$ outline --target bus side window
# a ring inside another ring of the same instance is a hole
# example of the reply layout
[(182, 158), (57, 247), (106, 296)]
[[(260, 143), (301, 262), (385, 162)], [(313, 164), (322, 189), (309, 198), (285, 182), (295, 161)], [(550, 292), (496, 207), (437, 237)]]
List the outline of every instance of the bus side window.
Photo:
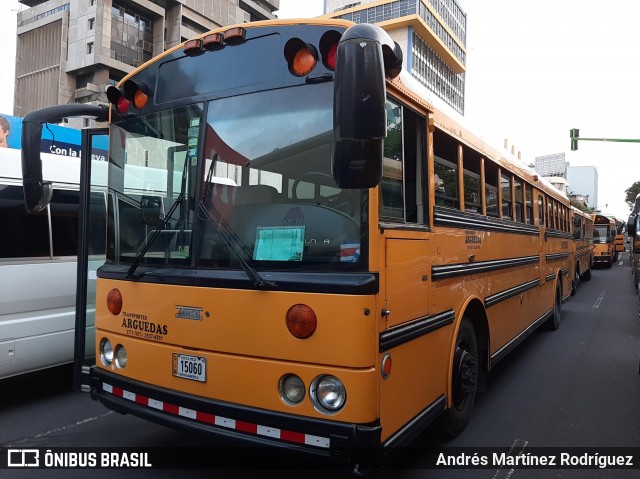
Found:
[(78, 221), (79, 191), (60, 190), (56, 189), (53, 193), (52, 199), (50, 203), (51, 217), (51, 226), (53, 245), (53, 256), (76, 256), (78, 249)]
[(534, 213), (532, 200), (533, 198), (533, 191), (531, 186), (525, 183), (525, 202), (526, 220), (527, 224), (533, 225), (535, 224), (534, 219)]
[(480, 165), (481, 163), (479, 155), (467, 147), (463, 147), (463, 162), (464, 168), (463, 170), (465, 211), (482, 213), (482, 205), (480, 173)]
[(424, 138), (425, 126), (424, 119), (411, 110), (388, 100), (387, 105), (387, 136), (384, 142), (383, 167), (383, 173), (380, 188), (381, 195), (380, 208), (380, 215), (383, 219), (413, 223), (426, 223), (425, 212), (424, 175), (425, 155)]
[(499, 202), (498, 193), (498, 166), (493, 161), (487, 160), (485, 162), (485, 185), (486, 207), (486, 215), (489, 216), (499, 218), (498, 200)]
[(455, 208), (459, 208), (458, 174), (458, 167), (457, 163), (458, 153), (458, 144), (456, 140), (440, 130), (436, 129), (433, 135), (434, 141), (434, 156), (435, 192), (436, 204)]
[(511, 185), (512, 177), (509, 175), (503, 173), (501, 176), (502, 203), (502, 219), (512, 219), (512, 195), (511, 193), (512, 189)]
[(49, 228), (46, 209), (36, 213), (27, 213), (24, 203), (24, 196), (21, 186), (5, 185), (0, 185), (0, 221), (2, 225), (2, 233), (0, 237), (0, 258), (19, 258), (50, 257)]
[(538, 201), (537, 199), (538, 205), (539, 226), (545, 226), (545, 215), (544, 200), (542, 195), (538, 193)]
[(516, 221), (520, 222), (524, 222), (524, 209), (523, 186), (522, 181), (519, 177), (514, 177), (515, 193)]

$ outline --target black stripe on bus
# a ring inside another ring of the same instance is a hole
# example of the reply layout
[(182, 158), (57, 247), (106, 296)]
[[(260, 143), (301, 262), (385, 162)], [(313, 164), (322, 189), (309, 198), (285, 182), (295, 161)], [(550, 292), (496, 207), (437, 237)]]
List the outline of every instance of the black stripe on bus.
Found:
[(460, 276), (468, 275), (485, 272), (515, 267), (539, 262), (540, 258), (538, 255), (530, 256), (506, 259), (478, 262), (453, 264), (452, 265), (432, 266), (432, 279), (437, 280)]
[(406, 446), (414, 439), (445, 410), (446, 404), (446, 399), (444, 395), (437, 399), (424, 409), (416, 416), (382, 444), (386, 454), (388, 454), (392, 448), (398, 448)]
[(476, 214), (465, 213), (460, 211), (436, 206), (434, 210), (434, 225), (441, 226), (447, 226), (462, 229), (477, 229), (489, 231), (498, 231), (507, 233), (531, 235), (539, 235), (539, 228), (535, 226), (506, 219), (501, 219), (490, 217), (480, 216)]
[(567, 268), (562, 268), (560, 271), (561, 274), (567, 276), (568, 276), (569, 272), (569, 269)]
[(508, 289), (490, 296), (486, 297), (484, 302), (486, 307), (493, 306), (512, 297), (529, 290), (537, 287), (541, 284), (539, 278), (534, 280), (530, 281)]
[(558, 230), (550, 229), (545, 231), (547, 232), (545, 233), (547, 237), (562, 238), (569, 239), (573, 239), (573, 235), (570, 233)]
[(553, 313), (553, 309), (550, 309), (510, 341), (492, 355), (490, 359), (491, 369), (510, 352), (515, 348), (544, 322), (551, 317)]
[(455, 314), (453, 310), (449, 310), (435, 315), (422, 318), (390, 328), (379, 335), (379, 351), (383, 352), (436, 330), (454, 322)]
[[(366, 272), (358, 273), (324, 273), (273, 271), (260, 271), (261, 278), (274, 282), (277, 286), (278, 291), (332, 294), (370, 295), (379, 293), (379, 274)], [(143, 275), (144, 283), (165, 284), (184, 286), (226, 288), (251, 290), (257, 288), (243, 270), (208, 270), (202, 269), (196, 270), (167, 267), (163, 268), (155, 268), (140, 266), (136, 272)], [(128, 266), (108, 263), (99, 268), (97, 275), (102, 278), (126, 281), (131, 281), (126, 277)]]
[(556, 278), (556, 274), (555, 272), (551, 274), (550, 274), (545, 277), (545, 281), (548, 282), (552, 281)]
[(553, 254), (549, 254), (545, 255), (546, 262), (550, 262), (568, 259), (569, 255), (568, 253), (555, 253)]

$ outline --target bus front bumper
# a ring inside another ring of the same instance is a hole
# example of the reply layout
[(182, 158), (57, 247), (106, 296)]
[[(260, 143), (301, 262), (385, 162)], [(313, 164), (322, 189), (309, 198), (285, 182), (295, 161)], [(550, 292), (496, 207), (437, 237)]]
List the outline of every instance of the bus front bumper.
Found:
[(323, 457), (349, 467), (381, 465), (383, 458), (381, 443), (381, 428), (378, 422), (371, 424), (352, 424), (285, 414), (176, 392), (144, 383), (135, 382), (94, 367), (91, 372), (91, 397), (114, 411), (132, 414), (159, 424), (177, 429), (204, 432), (222, 439), (232, 447), (262, 447), (267, 446), (295, 451), (310, 455)]

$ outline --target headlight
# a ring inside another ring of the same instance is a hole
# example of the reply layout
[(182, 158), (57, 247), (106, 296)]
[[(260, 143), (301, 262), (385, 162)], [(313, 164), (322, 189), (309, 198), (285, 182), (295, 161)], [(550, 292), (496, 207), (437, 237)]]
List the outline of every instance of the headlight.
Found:
[(293, 374), (289, 374), (281, 378), (279, 387), (282, 400), (289, 405), (297, 405), (305, 398), (305, 385), (301, 378)]
[(116, 366), (122, 369), (126, 367), (128, 358), (127, 352), (124, 346), (120, 344), (116, 346), (115, 353), (115, 362)]
[(105, 366), (111, 365), (114, 356), (112, 346), (110, 342), (107, 338), (103, 338), (100, 343), (100, 356), (102, 361)]
[(313, 382), (311, 386), (311, 397), (315, 407), (320, 412), (327, 414), (335, 413), (343, 407), (346, 401), (346, 390), (342, 382), (334, 376), (318, 376)]

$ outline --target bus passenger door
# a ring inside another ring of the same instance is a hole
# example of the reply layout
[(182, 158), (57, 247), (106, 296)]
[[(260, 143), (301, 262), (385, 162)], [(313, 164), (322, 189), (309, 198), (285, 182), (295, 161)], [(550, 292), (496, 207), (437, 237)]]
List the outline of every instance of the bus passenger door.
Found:
[(75, 390), (89, 392), (89, 367), (95, 364), (95, 338), (96, 270), (105, 262), (107, 237), (106, 228), (107, 201), (108, 129), (82, 129), (79, 219), (76, 306), (76, 317), (73, 385)]

